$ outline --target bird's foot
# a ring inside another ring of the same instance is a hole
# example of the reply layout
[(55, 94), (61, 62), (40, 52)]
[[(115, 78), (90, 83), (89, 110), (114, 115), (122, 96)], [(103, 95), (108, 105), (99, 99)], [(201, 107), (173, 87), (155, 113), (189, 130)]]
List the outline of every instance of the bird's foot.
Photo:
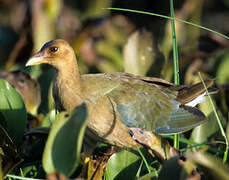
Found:
[(155, 133), (148, 131), (143, 131), (142, 129), (138, 128), (129, 128), (130, 130), (130, 134), (131, 134), (133, 139), (139, 143), (150, 148), (153, 152), (159, 159), (164, 160), (168, 159), (170, 157), (169, 153), (170, 147), (169, 143), (166, 141), (159, 135)]

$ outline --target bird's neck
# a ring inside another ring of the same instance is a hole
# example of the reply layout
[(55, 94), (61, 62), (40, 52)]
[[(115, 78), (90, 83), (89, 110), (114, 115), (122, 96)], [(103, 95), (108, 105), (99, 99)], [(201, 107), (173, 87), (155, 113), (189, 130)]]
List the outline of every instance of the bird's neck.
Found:
[(63, 107), (68, 111), (69, 111), (73, 110), (76, 106), (80, 105), (83, 101), (82, 93), (81, 88), (81, 81), (80, 74), (76, 60), (75, 62), (66, 65), (57, 71), (56, 84), (58, 88), (58, 91), (59, 97)]
[[(71, 62), (73, 63), (67, 64), (66, 64), (62, 67), (57, 70), (58, 76), (59, 77), (64, 79), (60, 79), (66, 81), (72, 85), (78, 86), (77, 90), (79, 88), (80, 90), (80, 74), (77, 63), (76, 61)], [(72, 82), (77, 82), (77, 84), (76, 84)]]

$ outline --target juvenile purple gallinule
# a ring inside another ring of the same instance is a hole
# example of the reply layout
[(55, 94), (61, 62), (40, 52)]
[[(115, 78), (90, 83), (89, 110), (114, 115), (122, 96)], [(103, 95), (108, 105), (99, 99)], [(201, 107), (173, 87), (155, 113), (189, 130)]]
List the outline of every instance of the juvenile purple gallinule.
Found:
[(14, 71), (10, 72), (0, 71), (0, 78), (7, 80), (21, 95), (23, 98), (28, 112), (33, 115), (37, 114), (37, 110), (39, 106), (41, 101), (40, 92), (40, 88), (39, 83), (30, 77), (29, 74), (26, 73), (22, 71)]
[[(26, 66), (42, 64), (49, 64), (55, 68), (57, 73), (53, 90), (56, 106), (59, 111), (65, 110), (70, 111), (85, 102), (88, 108), (89, 116), (87, 123), (86, 137), (86, 141), (91, 142), (102, 141), (117, 146), (131, 148), (138, 147), (139, 145), (130, 134), (130, 129), (135, 130), (138, 128), (141, 129), (138, 133), (151, 132), (155, 132), (159, 134), (171, 134), (183, 132), (202, 124), (206, 119), (205, 115), (198, 109), (194, 107), (197, 103), (202, 101), (205, 91), (203, 84), (199, 83), (191, 86), (178, 86), (161, 79), (157, 78), (138, 76), (121, 72), (111, 73), (90, 74), (80, 75), (74, 51), (70, 45), (64, 40), (58, 39), (47, 43), (27, 62)], [(213, 80), (206, 80), (205, 83), (208, 88), (213, 84)]]

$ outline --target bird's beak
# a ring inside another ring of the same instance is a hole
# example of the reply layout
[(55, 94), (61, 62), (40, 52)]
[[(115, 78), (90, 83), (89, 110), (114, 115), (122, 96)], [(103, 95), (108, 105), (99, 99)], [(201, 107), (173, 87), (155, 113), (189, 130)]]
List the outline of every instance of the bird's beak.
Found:
[(25, 66), (32, 66), (41, 64), (45, 64), (48, 63), (49, 64), (48, 58), (49, 60), (49, 58), (45, 56), (40, 52), (37, 53), (29, 59)]

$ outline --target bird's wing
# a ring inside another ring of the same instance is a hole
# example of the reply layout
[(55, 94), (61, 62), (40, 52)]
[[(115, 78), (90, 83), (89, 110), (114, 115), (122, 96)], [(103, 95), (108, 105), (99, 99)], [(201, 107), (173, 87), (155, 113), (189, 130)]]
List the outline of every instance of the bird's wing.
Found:
[[(151, 92), (145, 91), (133, 91), (132, 89), (119, 91), (119, 89), (114, 89), (113, 92), (109, 93), (109, 97), (115, 102), (117, 111), (118, 111), (121, 117), (123, 122), (129, 127), (136, 127), (141, 128), (147, 130), (154, 130), (162, 127), (166, 125), (173, 110), (173, 104), (166, 95), (160, 92), (156, 88), (152, 88)], [(120, 96), (121, 93), (127, 94), (126, 98), (121, 98), (125, 96)]]
[(169, 89), (163, 89), (154, 84), (154, 80), (150, 79), (143, 79), (136, 76), (131, 76), (130, 78), (128, 74), (120, 73), (114, 73), (110, 74), (98, 74), (93, 76), (87, 75), (82, 76), (83, 78), (84, 86), (89, 88), (84, 88), (84, 90), (87, 94), (91, 94), (90, 100), (95, 101), (99, 98), (104, 96), (108, 96), (114, 103), (116, 110), (120, 115), (123, 122), (125, 124), (129, 127), (135, 127), (157, 132), (161, 134), (171, 134), (185, 131), (201, 124), (205, 119), (203, 113), (196, 108), (189, 107), (181, 105), (176, 99), (178, 91), (172, 91)]
[(166, 126), (160, 127), (162, 128), (158, 128), (154, 131), (160, 134), (169, 134), (180, 133), (191, 129), (197, 126), (198, 126), (206, 121), (206, 117), (205, 116), (198, 108), (181, 105), (177, 110), (173, 111), (168, 121), (167, 122)]
[(146, 85), (145, 87), (141, 84), (138, 88), (138, 84), (135, 84), (135, 89), (127, 86), (119, 86), (115, 88), (110, 92), (107, 95), (115, 102), (116, 108), (120, 115), (124, 124), (125, 124), (129, 127), (135, 127), (150, 131), (154, 131), (160, 134), (172, 134), (181, 132), (186, 131), (201, 124), (205, 120), (205, 116), (201, 111), (194, 107), (189, 107), (182, 105), (178, 102), (162, 91), (156, 87)]

